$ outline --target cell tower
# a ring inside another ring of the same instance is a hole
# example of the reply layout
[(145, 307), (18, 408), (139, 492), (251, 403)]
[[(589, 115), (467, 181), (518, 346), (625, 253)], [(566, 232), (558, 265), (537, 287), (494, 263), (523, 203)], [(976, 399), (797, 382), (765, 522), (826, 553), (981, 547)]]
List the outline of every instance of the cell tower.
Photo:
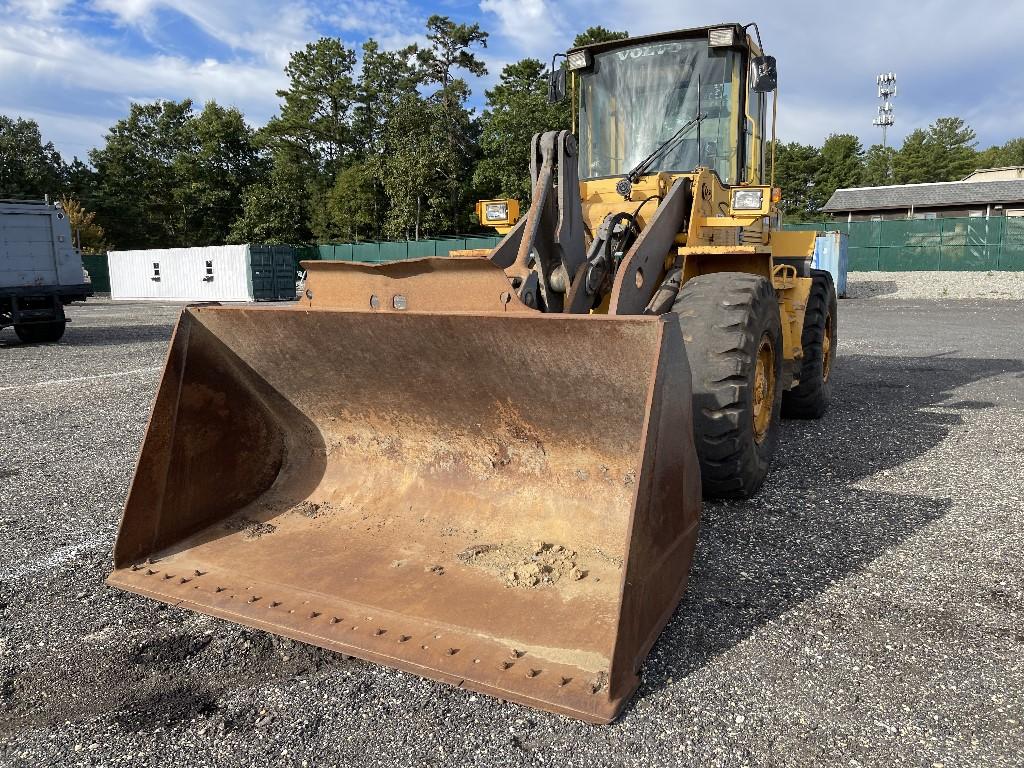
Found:
[(890, 72), (879, 74), (876, 79), (878, 97), (882, 102), (878, 107), (878, 115), (873, 121), (873, 125), (882, 127), (883, 136), (882, 146), (887, 146), (887, 127), (894, 125), (894, 109), (890, 99), (897, 95), (896, 80), (895, 73)]

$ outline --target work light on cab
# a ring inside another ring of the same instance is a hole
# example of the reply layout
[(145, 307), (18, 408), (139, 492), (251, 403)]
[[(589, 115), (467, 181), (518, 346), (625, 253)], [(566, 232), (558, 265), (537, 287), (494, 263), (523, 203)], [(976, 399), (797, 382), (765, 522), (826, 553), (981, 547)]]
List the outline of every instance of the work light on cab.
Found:
[(764, 190), (760, 188), (752, 188), (748, 189), (741, 188), (733, 190), (732, 199), (732, 210), (758, 210), (762, 207), (764, 195)]

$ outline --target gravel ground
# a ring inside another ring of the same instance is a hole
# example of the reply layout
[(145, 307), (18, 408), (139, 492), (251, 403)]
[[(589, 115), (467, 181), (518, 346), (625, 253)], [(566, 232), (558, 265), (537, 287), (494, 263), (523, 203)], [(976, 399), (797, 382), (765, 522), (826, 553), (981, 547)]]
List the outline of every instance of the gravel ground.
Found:
[(642, 689), (617, 723), (602, 727), (581, 724), (162, 605), (104, 587), (114, 535), (177, 307), (95, 301), (70, 309), (73, 323), (59, 346), (21, 346), (7, 329), (0, 336), (0, 765), (204, 766), (311, 765), (756, 765), (1007, 766), (1024, 764), (1024, 526), (1020, 521), (1024, 498), (1024, 303), (1008, 301), (908, 301), (885, 298), (840, 303), (841, 356), (835, 369), (836, 405), (821, 422), (784, 422), (780, 450), (766, 486), (752, 501), (706, 504), (690, 590), (644, 666)]
[(848, 274), (848, 298), (923, 299), (958, 299), (975, 298), (1024, 299), (1024, 272), (913, 271), (909, 272), (853, 272)]

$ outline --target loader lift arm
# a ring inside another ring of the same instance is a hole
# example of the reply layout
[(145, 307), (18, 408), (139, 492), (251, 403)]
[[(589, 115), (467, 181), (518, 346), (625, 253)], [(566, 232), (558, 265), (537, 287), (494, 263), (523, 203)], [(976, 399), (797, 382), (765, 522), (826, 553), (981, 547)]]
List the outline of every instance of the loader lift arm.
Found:
[(562, 312), (571, 280), (585, 256), (582, 206), (579, 197), (576, 142), (569, 130), (535, 134), (531, 143), (531, 177), (533, 192), (529, 212), (497, 246), (491, 256), (491, 261), (503, 268), (519, 298), (526, 306), (549, 312)]
[[(632, 214), (608, 214), (593, 238), (589, 250), (585, 247), (583, 214), (579, 194), (576, 141), (569, 131), (537, 133), (531, 143), (532, 202), (528, 213), (495, 248), (489, 259), (502, 268), (524, 305), (546, 312), (586, 313), (597, 306), (609, 291), (612, 295), (612, 314), (642, 314), (659, 288), (666, 286), (658, 281), (677, 232), (684, 230), (693, 203), (690, 178), (679, 179), (660, 203), (646, 227), (641, 228)], [(613, 249), (612, 241), (626, 253)]]

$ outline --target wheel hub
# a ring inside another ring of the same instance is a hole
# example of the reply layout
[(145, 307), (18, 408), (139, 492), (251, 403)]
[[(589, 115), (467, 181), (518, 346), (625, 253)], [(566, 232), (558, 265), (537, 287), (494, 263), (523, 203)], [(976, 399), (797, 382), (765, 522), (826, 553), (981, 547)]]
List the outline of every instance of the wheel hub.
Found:
[(758, 350), (753, 385), (753, 427), (755, 440), (759, 443), (763, 441), (770, 427), (775, 396), (775, 355), (773, 343), (767, 333), (761, 340)]
[(824, 334), (822, 342), (822, 371), (823, 381), (827, 382), (829, 377), (832, 360), (833, 336), (834, 335), (832, 318), (831, 313), (827, 313), (825, 320), (825, 325)]

